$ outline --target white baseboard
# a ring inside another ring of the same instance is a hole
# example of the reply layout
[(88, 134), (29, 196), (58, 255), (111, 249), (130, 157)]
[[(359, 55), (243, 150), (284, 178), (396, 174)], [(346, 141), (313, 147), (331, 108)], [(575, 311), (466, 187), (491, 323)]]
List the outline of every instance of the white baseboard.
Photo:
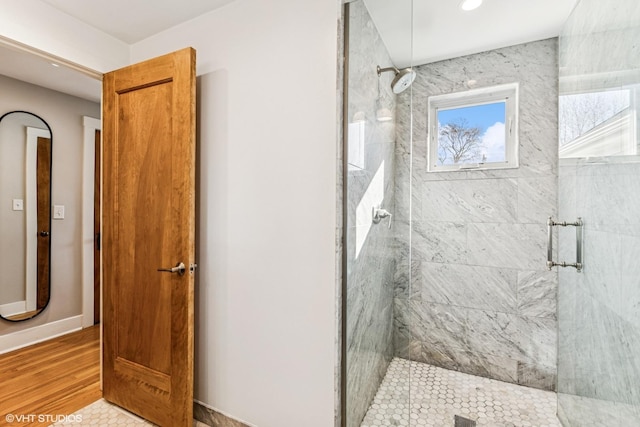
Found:
[(0, 306), (0, 313), (3, 317), (7, 317), (12, 316), (17, 314), (21, 314), (26, 312), (26, 301), (16, 301), (18, 302), (8, 303)]
[(0, 354), (2, 354), (44, 341), (82, 329), (82, 315), (71, 317), (20, 331), (0, 336)]

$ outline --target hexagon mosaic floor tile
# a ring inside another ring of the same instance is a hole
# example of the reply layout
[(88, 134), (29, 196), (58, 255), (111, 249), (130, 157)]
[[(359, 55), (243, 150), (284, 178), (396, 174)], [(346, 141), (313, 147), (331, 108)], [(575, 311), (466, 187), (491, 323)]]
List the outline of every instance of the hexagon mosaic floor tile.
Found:
[(448, 370), (422, 363), (394, 358), (360, 427), (397, 426), (415, 426), (454, 427), (456, 415), (476, 422), (476, 426), (499, 427), (562, 427), (556, 416), (557, 401), (555, 393), (516, 385)]
[[(109, 403), (103, 399), (101, 399), (67, 417), (66, 421), (56, 423), (51, 425), (54, 427), (81, 426), (111, 426), (130, 427), (153, 426), (155, 425), (142, 419), (116, 406)], [(208, 427), (203, 424), (194, 420), (193, 427)]]

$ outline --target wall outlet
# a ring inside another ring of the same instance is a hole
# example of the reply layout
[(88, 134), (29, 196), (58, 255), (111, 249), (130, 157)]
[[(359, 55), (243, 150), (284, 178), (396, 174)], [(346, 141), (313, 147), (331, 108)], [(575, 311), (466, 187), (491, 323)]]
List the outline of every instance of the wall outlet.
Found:
[(65, 215), (65, 209), (64, 205), (54, 205), (54, 208), (53, 219), (64, 219)]
[(24, 204), (23, 199), (13, 199), (13, 211), (23, 211), (24, 209)]

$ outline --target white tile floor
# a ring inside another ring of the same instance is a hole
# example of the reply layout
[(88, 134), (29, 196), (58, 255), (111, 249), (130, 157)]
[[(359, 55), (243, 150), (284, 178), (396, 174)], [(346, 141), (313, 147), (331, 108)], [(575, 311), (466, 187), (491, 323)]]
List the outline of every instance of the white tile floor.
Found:
[(360, 427), (389, 426), (430, 426), (443, 427), (454, 426), (454, 416), (458, 415), (477, 422), (477, 426), (504, 427), (562, 427), (556, 416), (556, 393), (525, 387), (448, 370), (421, 363), (395, 358), (392, 362)]
[[(67, 421), (52, 424), (53, 427), (82, 426), (114, 426), (129, 427), (154, 426), (154, 424), (148, 422), (118, 407), (107, 402), (103, 399), (101, 399), (67, 417)], [(194, 420), (193, 427), (207, 427), (206, 425)]]
[[(371, 406), (366, 415), (361, 427), (388, 426), (418, 426), (453, 427), (455, 414), (478, 422), (476, 426), (501, 427), (562, 427), (556, 416), (556, 393), (548, 392), (447, 370), (421, 363), (395, 358), (390, 365)], [(136, 427), (154, 425), (101, 399), (69, 416), (67, 422), (54, 423), (54, 427), (79, 426), (113, 426)], [(201, 423), (194, 420), (194, 427), (207, 427)]]

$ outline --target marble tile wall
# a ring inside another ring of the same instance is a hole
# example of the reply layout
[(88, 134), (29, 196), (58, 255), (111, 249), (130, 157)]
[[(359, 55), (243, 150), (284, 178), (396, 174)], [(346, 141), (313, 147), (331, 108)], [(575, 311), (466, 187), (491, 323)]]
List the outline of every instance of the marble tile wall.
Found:
[[(566, 426), (593, 425), (636, 425), (640, 416), (640, 304), (640, 268), (637, 260), (640, 255), (640, 228), (637, 219), (640, 214), (640, 158), (636, 156), (583, 159), (560, 159), (559, 210), (563, 216), (581, 216), (584, 221), (584, 273), (579, 275), (561, 270), (558, 304), (559, 325), (558, 371), (559, 415)], [(595, 0), (580, 0), (560, 34), (560, 93), (583, 93), (622, 88), (634, 88), (637, 95), (640, 82), (640, 5), (636, 0), (618, 0), (614, 2), (602, 2)], [(570, 236), (560, 236), (559, 257), (572, 257), (575, 250)], [(636, 95), (634, 110), (638, 110), (640, 103)]]
[(197, 402), (194, 402), (193, 412), (194, 414), (194, 419), (201, 423), (211, 427), (254, 427), (250, 425), (232, 418), (224, 414), (207, 407)]
[[(549, 390), (556, 389), (556, 309), (557, 273), (546, 271), (546, 218), (557, 213), (557, 104), (558, 88), (557, 39), (550, 39), (415, 67), (418, 74), (411, 93), (399, 96), (396, 159), (396, 210), (399, 214), (396, 235), (398, 246), (398, 266), (395, 278), (394, 339), (397, 356), (467, 373)], [(516, 169), (437, 172), (427, 172), (427, 101), (429, 96), (513, 82), (520, 83), (519, 130), (520, 167)], [(413, 147), (408, 137), (411, 118), (413, 122)], [(412, 184), (411, 200), (409, 189), (410, 177)]]
[(386, 67), (391, 66), (391, 61), (378, 32), (362, 1), (350, 2), (348, 69), (348, 119), (351, 124), (358, 118), (364, 128), (364, 168), (348, 168), (347, 183), (348, 193), (346, 203), (348, 211), (346, 231), (347, 272), (346, 321), (346, 366), (347, 375), (346, 398), (346, 426), (359, 427), (393, 356), (393, 280), (395, 268), (393, 229), (388, 227), (388, 218), (376, 225), (372, 224), (372, 210), (377, 204), (394, 213), (394, 160), (395, 128), (394, 121), (378, 121), (375, 114), (382, 104), (395, 115), (395, 101), (390, 88), (392, 73), (383, 74), (378, 85), (377, 66)]
[(581, 0), (565, 24), (560, 36), (560, 93), (578, 93), (596, 89), (617, 87), (627, 84), (637, 84), (640, 80), (640, 44), (634, 42), (640, 38), (640, 26), (638, 22), (640, 14), (640, 3), (633, 0), (617, 0), (613, 2), (604, 2), (597, 0)]
[[(580, 214), (584, 222), (584, 272), (578, 275), (569, 271), (560, 271), (559, 316), (559, 334), (560, 340), (558, 366), (559, 370), (558, 387), (563, 394), (564, 412), (571, 421), (568, 425), (580, 425), (585, 419), (576, 402), (580, 397), (623, 404), (629, 416), (628, 421), (637, 421), (640, 410), (640, 328), (640, 268), (637, 261), (640, 254), (640, 227), (635, 219), (640, 213), (640, 203), (637, 197), (640, 192), (640, 159), (635, 158), (621, 164), (622, 158), (609, 158), (610, 163), (592, 163), (587, 160), (561, 160), (560, 175), (560, 193), (574, 195), (560, 200), (560, 212)], [(574, 239), (560, 237), (559, 256), (569, 258), (575, 256)]]

